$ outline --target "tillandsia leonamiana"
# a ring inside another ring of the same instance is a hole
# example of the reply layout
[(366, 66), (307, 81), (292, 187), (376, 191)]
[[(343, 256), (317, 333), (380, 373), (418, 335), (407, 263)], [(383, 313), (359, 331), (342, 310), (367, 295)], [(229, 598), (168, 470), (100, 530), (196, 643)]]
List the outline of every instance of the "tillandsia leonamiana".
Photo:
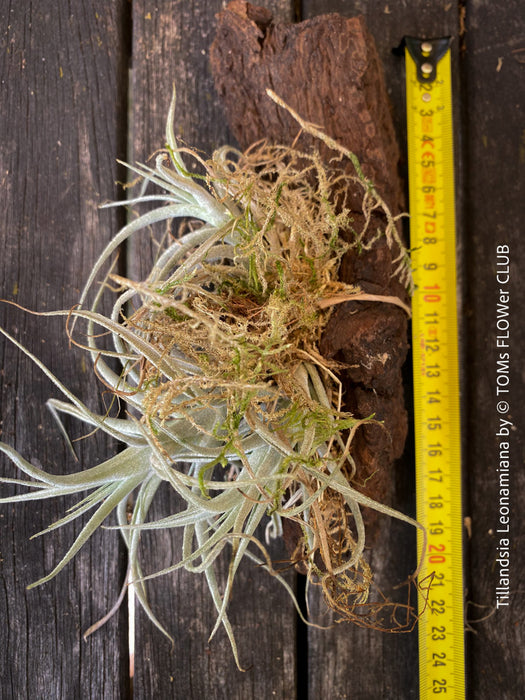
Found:
[[(364, 556), (365, 528), (361, 508), (368, 507), (418, 527), (416, 521), (360, 493), (351, 483), (356, 470), (351, 443), (358, 428), (375, 418), (358, 419), (343, 410), (343, 389), (337, 373), (342, 367), (319, 354), (319, 342), (332, 306), (348, 300), (363, 300), (408, 307), (397, 297), (374, 296), (338, 280), (339, 263), (349, 245), (362, 246), (373, 212), (381, 211), (385, 227), (375, 233), (399, 251), (397, 274), (409, 286), (409, 258), (396, 230), (396, 220), (371, 183), (364, 176), (356, 158), (269, 93), (307, 131), (354, 164), (353, 176), (321, 162), (316, 152), (302, 153), (291, 147), (256, 144), (243, 153), (227, 146), (216, 151), (208, 162), (178, 143), (174, 135), (175, 95), (168, 114), (165, 149), (156, 155), (154, 166), (127, 166), (143, 181), (137, 197), (103, 206), (156, 206), (129, 222), (106, 247), (90, 273), (77, 308), (45, 314), (67, 316), (71, 338), (85, 322), (85, 348), (102, 383), (126, 408), (127, 418), (95, 414), (4, 329), (0, 331), (32, 359), (54, 383), (67, 400), (50, 399), (49, 406), (55, 415), (66, 414), (105, 432), (125, 444), (125, 449), (95, 467), (57, 477), (30, 463), (8, 445), (0, 442), (0, 449), (29, 479), (0, 478), (5, 482), (29, 487), (32, 491), (1, 499), (4, 504), (90, 492), (46, 531), (51, 531), (93, 511), (74, 543), (53, 570), (31, 586), (39, 585), (55, 577), (113, 511), (129, 554), (130, 575), (138, 599), (150, 619), (169, 636), (147, 603), (146, 579), (182, 568), (205, 575), (218, 615), (212, 634), (223, 624), (239, 666), (238, 650), (226, 610), (234, 579), (244, 555), (275, 575), (296, 599), (286, 581), (274, 571), (257, 529), (266, 520), (266, 539), (280, 535), (284, 518), (300, 527), (302, 558), (310, 579), (321, 584), (328, 603), (348, 619), (381, 627), (388, 615), (388, 601), (371, 597), (372, 573)], [(135, 234), (163, 221), (169, 227), (146, 279), (138, 282), (103, 271), (119, 246)], [(181, 559), (161, 571), (146, 575), (140, 564), (139, 543), (144, 530), (183, 528)], [(157, 520), (147, 520), (150, 506), (161, 483), (167, 482), (179, 495), (186, 507)], [(354, 231), (354, 243), (344, 243), (339, 231), (353, 227), (351, 213), (345, 208), (345, 190), (357, 185), (363, 193), (364, 231)], [(220, 588), (214, 565), (225, 547), (231, 547), (227, 581)], [(110, 315), (99, 312), (102, 295), (116, 294)], [(97, 346), (97, 329), (112, 335), (111, 351)], [(175, 218), (187, 221), (180, 235), (172, 236), (169, 225)], [(88, 299), (98, 281), (102, 281), (90, 305)], [(127, 504), (132, 495), (133, 513), (128, 519)], [(200, 166), (199, 173), (190, 171), (189, 161)]]

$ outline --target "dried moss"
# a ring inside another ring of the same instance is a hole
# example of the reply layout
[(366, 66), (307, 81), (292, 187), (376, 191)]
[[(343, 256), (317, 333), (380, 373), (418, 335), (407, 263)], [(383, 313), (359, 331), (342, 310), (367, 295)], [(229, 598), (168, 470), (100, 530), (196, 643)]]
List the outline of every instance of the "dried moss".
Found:
[[(96, 416), (31, 355), (71, 402), (51, 401), (52, 410), (77, 417), (127, 443), (127, 449), (100, 466), (64, 477), (51, 477), (1, 442), (0, 447), (34, 481), (20, 482), (39, 489), (28, 498), (47, 498), (92, 489), (92, 494), (51, 530), (94, 508), (98, 509), (69, 551), (42, 583), (58, 573), (110, 512), (116, 510), (121, 533), (129, 550), (130, 567), (140, 601), (153, 622), (163, 629), (147, 603), (145, 579), (183, 567), (205, 574), (218, 614), (216, 626), (224, 624), (238, 662), (237, 650), (226, 610), (235, 573), (243, 556), (250, 557), (275, 574), (262, 544), (255, 539), (256, 528), (269, 514), (272, 534), (279, 535), (283, 518), (299, 525), (302, 535), (294, 556), (304, 564), (311, 580), (321, 585), (328, 603), (341, 617), (378, 627), (389, 625), (381, 610), (397, 607), (370, 594), (374, 578), (364, 556), (365, 530), (360, 508), (368, 507), (417, 526), (413, 520), (361, 494), (353, 483), (355, 468), (351, 446), (356, 432), (365, 422), (342, 410), (342, 385), (336, 374), (342, 366), (321, 356), (318, 345), (333, 306), (351, 298), (407, 306), (395, 297), (373, 296), (338, 280), (339, 264), (349, 246), (363, 247), (369, 238), (372, 213), (382, 212), (383, 229), (375, 231), (397, 251), (399, 277), (409, 285), (408, 257), (397, 233), (396, 222), (353, 156), (294, 114), (301, 127), (328, 143), (339, 154), (332, 164), (321, 163), (318, 154), (259, 143), (244, 153), (223, 147), (206, 163), (194, 152), (178, 147), (173, 132), (174, 101), (168, 118), (166, 150), (156, 155), (155, 167), (131, 166), (142, 179), (140, 195), (127, 201), (132, 206), (156, 202), (158, 206), (130, 222), (105, 249), (90, 274), (78, 308), (68, 313), (70, 335), (79, 341), (77, 321), (86, 321), (86, 348), (104, 385), (129, 408), (130, 420)], [(89, 309), (86, 299), (119, 244), (153, 224), (189, 216), (181, 235), (164, 237), (158, 257), (145, 281), (129, 280), (107, 273)], [(183, 527), (183, 549), (180, 559), (161, 572), (145, 575), (138, 560), (141, 531)], [(186, 503), (186, 509), (152, 522), (146, 520), (149, 507), (161, 482), (167, 481)], [(352, 213), (346, 206), (346, 192), (350, 186), (362, 189), (364, 227), (346, 244), (339, 232), (353, 229)], [(213, 564), (228, 542), (233, 546), (226, 588), (220, 592)], [(119, 292), (109, 317), (97, 312), (101, 296), (115, 290)], [(114, 351), (98, 348), (96, 326), (112, 334)], [(205, 174), (191, 175), (184, 161), (189, 155), (199, 161)], [(355, 176), (343, 175), (337, 162), (348, 157), (355, 165)], [(131, 492), (135, 502), (130, 524), (125, 506)], [(123, 370), (115, 373), (106, 358), (119, 360)], [(145, 194), (150, 184), (158, 186), (155, 194)], [(259, 554), (248, 548), (255, 542)]]

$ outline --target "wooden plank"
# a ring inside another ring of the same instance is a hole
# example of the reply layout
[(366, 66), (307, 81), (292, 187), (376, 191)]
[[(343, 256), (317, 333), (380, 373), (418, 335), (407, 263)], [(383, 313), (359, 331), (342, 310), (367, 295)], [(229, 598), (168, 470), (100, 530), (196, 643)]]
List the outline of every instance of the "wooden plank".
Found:
[[(416, 698), (418, 693), (417, 633), (387, 634), (340, 624), (326, 631), (310, 630), (308, 634), (308, 697), (354, 698), (391, 697)], [(341, 2), (337, 0), (304, 0), (302, 8), (303, 19), (327, 12), (338, 12), (345, 16), (364, 15), (369, 30), (374, 38), (384, 69), (387, 88), (392, 106), (393, 119), (402, 153), (406, 153), (404, 75), (403, 59), (392, 54), (392, 49), (398, 46), (405, 35), (422, 36), (452, 36), (456, 38), (458, 34), (458, 17), (456, 7), (447, 3), (436, 3), (425, 0), (418, 2)], [(415, 567), (415, 535), (410, 529), (382, 517), (381, 529), (371, 553), (371, 564), (374, 568), (378, 585), (386, 595), (395, 594), (394, 587), (405, 580)], [(395, 489), (391, 503), (401, 511), (411, 515), (415, 514), (415, 489), (413, 471), (413, 435), (409, 434), (404, 457), (397, 464)], [(324, 604), (313, 591), (311, 606), (322, 617)], [(410, 411), (410, 371), (407, 363), (406, 371), (407, 403)], [(401, 172), (406, 179), (406, 164), (401, 163)], [(325, 623), (331, 623), (332, 617), (324, 612)], [(457, 57), (457, 40), (454, 53)]]
[[(471, 517), (472, 536), (469, 541), (466, 585), (468, 589), (467, 619), (471, 624), (472, 633), (468, 635), (468, 675), (471, 697), (485, 700), (494, 697), (520, 698), (525, 680), (523, 653), (525, 643), (522, 575), (525, 565), (523, 512), (525, 504), (523, 397), (525, 389), (522, 362), (525, 334), (522, 311), (525, 301), (522, 278), (525, 261), (523, 244), (525, 187), (525, 94), (523, 88), (525, 53), (525, 19), (522, 2), (515, 0), (500, 6), (478, 1), (467, 4), (463, 81), (465, 98), (465, 179), (468, 193), (465, 210), (465, 291), (467, 394), (466, 434), (467, 438), (466, 467), (469, 491), (466, 515)], [(504, 581), (508, 562), (510, 584), (507, 599)], [(508, 472), (505, 455), (507, 441), (510, 455)], [(499, 401), (506, 401), (510, 408), (498, 407)], [(510, 493), (510, 507), (507, 513), (507, 488)], [(504, 315), (507, 302), (510, 306), (509, 317)], [(506, 365), (506, 352), (510, 359), (508, 373)]]
[[(161, 697), (216, 698), (295, 697), (295, 614), (288, 596), (275, 580), (247, 563), (238, 574), (230, 607), (230, 613), (240, 651), (241, 661), (249, 670), (242, 674), (236, 668), (226, 635), (220, 630), (208, 647), (207, 639), (215, 621), (215, 611), (203, 577), (182, 572), (152, 581), (149, 590), (151, 605), (175, 639), (174, 647), (155, 629), (142, 613), (138, 614), (134, 691), (137, 698)], [(134, 159), (142, 160), (164, 143), (164, 131), (173, 82), (177, 90), (176, 131), (188, 144), (201, 149), (208, 154), (216, 147), (233, 141), (227, 130), (223, 111), (214, 92), (208, 65), (208, 48), (213, 38), (215, 15), (221, 8), (220, 0), (194, 0), (175, 3), (165, 0), (152, 5), (143, 1), (134, 3), (133, 26), (132, 127)], [(158, 534), (144, 538), (145, 569), (151, 571), (177, 561), (180, 556), (180, 537), (173, 533)], [(148, 270), (148, 242), (144, 238), (131, 247), (129, 264), (130, 274), (139, 275)], [(154, 514), (158, 517), (177, 506), (167, 488), (158, 500)], [(220, 578), (225, 579), (227, 560), (220, 563)], [(282, 12), (287, 10), (287, 3), (276, 3)]]
[[(328, 18), (318, 22), (309, 22), (299, 28), (270, 28), (264, 36), (246, 16), (243, 2), (224, 18), (219, 36), (222, 45), (214, 51), (213, 63), (220, 91), (229, 95), (228, 110), (232, 124), (242, 143), (267, 137), (272, 142), (290, 143), (297, 131), (297, 125), (289, 122), (264, 99), (264, 86), (270, 84), (275, 91), (307, 120), (324, 126), (327, 133), (359, 155), (367, 172), (374, 172), (380, 192), (390, 192), (390, 206), (397, 207), (402, 199), (397, 172), (398, 155), (381, 86), (360, 22), (346, 23)], [(349, 678), (357, 679), (356, 686), (370, 671), (364, 663), (349, 675), (341, 658), (345, 660), (347, 628), (340, 625), (340, 635), (331, 631), (301, 631), (311, 645), (308, 663), (303, 666), (303, 673), (314, 687), (309, 689), (313, 697), (344, 697), (349, 687)], [(377, 454), (376, 445), (368, 443), (364, 459), (358, 449), (356, 460), (358, 475), (368, 467), (370, 495), (380, 498), (391, 491), (392, 472), (388, 453)], [(378, 383), (368, 377), (356, 379), (345, 377), (346, 399), (358, 391), (362, 395), (365, 389), (372, 386), (379, 411), (386, 412), (393, 402), (386, 402)], [(374, 564), (380, 575), (385, 567), (384, 560), (391, 550), (391, 561), (399, 557), (397, 540), (407, 541), (406, 533), (388, 523), (392, 540), (386, 547), (388, 534), (382, 531), (380, 553)], [(325, 601), (311, 589), (312, 621), (331, 625), (333, 618), (327, 613)], [(394, 657), (401, 641), (377, 633), (366, 636), (360, 629), (359, 642), (366, 638), (385, 646), (384, 653)], [(336, 317), (334, 313), (325, 332), (325, 348), (329, 345), (329, 337), (340, 337), (351, 325), (329, 326)], [(377, 272), (372, 281), (380, 285), (381, 268), (372, 251), (368, 264), (362, 267)], [(402, 581), (411, 571), (411, 560), (402, 562), (406, 567), (395, 572), (394, 584)], [(360, 125), (373, 122), (381, 136), (374, 140)], [(395, 420), (390, 420), (387, 429), (404, 439), (402, 420), (394, 429)], [(360, 313), (347, 309), (348, 319), (358, 328)], [(404, 340), (396, 334), (385, 331), (393, 344), (398, 348)], [(362, 281), (355, 273), (344, 281), (366, 285), (370, 277)], [(366, 365), (370, 356), (365, 354), (347, 362)], [(383, 468), (384, 481), (380, 485), (374, 477)], [(383, 329), (391, 318), (391, 311), (385, 311)], [(330, 76), (330, 84), (319, 85), (322, 76)], [(399, 417), (401, 406), (387, 417)], [(408, 554), (416, 549), (413, 544), (403, 550)], [(343, 95), (340, 111), (336, 105), (339, 95)], [(248, 123), (243, 120), (246, 113), (251, 114)], [(390, 265), (386, 255), (380, 262)], [(311, 76), (314, 83), (308, 84), (306, 76)], [(369, 403), (366, 412), (357, 415), (370, 415)], [(400, 666), (401, 674), (405, 673), (406, 666)], [(384, 276), (389, 280), (391, 267)], [(366, 457), (372, 461), (371, 467), (365, 461)], [(311, 147), (302, 142), (300, 148)], [(394, 382), (401, 382), (396, 373)], [(371, 691), (368, 683), (364, 692)], [(358, 482), (367, 478), (357, 476)], [(369, 70), (363, 78), (365, 67)]]
[[(96, 210), (101, 200), (117, 197), (115, 157), (123, 154), (122, 117), (125, 112), (126, 87), (124, 30), (127, 4), (124, 0), (72, 3), (62, 0), (53, 4), (22, 1), (5, 5), (0, 46), (0, 101), (2, 105), (2, 137), (0, 141), (1, 222), (0, 233), (0, 296), (41, 311), (71, 307), (76, 301), (88, 268), (118, 224), (116, 215)], [(55, 580), (30, 592), (25, 587), (51, 570), (81, 529), (79, 523), (33, 541), (28, 538), (62, 516), (72, 501), (0, 506), (1, 569), (0, 696), (7, 698), (121, 697), (128, 683), (125, 619), (114, 618), (104, 629), (84, 643), (81, 633), (110, 609), (118, 595), (125, 566), (118, 535), (100, 532)], [(0, 343), (0, 395), (1, 439), (19, 450), (27, 458), (59, 474), (78, 469), (44, 403), (50, 396), (59, 397), (58, 391), (22, 353), (2, 339)], [(78, 395), (86, 399), (94, 410), (104, 410), (90, 370), (84, 366), (81, 351), (69, 350), (63, 320), (39, 319), (1, 303), (0, 324), (36, 353)], [(116, 447), (99, 434), (77, 444), (81, 466), (91, 466)], [(15, 476), (16, 469), (2, 457), (2, 474)], [(83, 435), (87, 429), (71, 425), (74, 436)], [(14, 490), (2, 485), (2, 496)]]

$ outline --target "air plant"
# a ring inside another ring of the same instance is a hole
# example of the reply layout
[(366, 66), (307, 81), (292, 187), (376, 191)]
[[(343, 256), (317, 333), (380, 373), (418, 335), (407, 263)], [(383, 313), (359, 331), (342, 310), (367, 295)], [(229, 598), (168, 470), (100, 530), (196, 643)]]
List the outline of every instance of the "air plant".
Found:
[[(217, 612), (215, 628), (224, 625), (238, 665), (238, 652), (226, 610), (234, 578), (244, 555), (275, 574), (294, 597), (285, 580), (274, 571), (264, 545), (258, 538), (259, 526), (266, 521), (266, 538), (280, 536), (284, 518), (298, 524), (300, 534), (297, 551), (311, 580), (321, 584), (328, 603), (350, 620), (380, 626), (385, 622), (386, 601), (371, 598), (372, 573), (364, 556), (365, 527), (361, 510), (364, 506), (417, 526), (414, 520), (360, 493), (352, 483), (357, 468), (352, 455), (352, 440), (359, 427), (375, 418), (358, 419), (343, 410), (343, 389), (337, 373), (342, 367), (320, 355), (319, 342), (332, 307), (342, 301), (363, 299), (406, 307), (399, 298), (373, 296), (338, 280), (338, 266), (349, 245), (362, 246), (373, 212), (381, 211), (386, 226), (377, 233), (399, 250), (398, 275), (409, 284), (407, 256), (388, 207), (363, 174), (356, 157), (287, 108), (302, 128), (354, 163), (353, 176), (322, 163), (316, 153), (302, 153), (291, 147), (257, 144), (244, 153), (228, 147), (217, 150), (209, 162), (177, 143), (173, 129), (175, 98), (168, 114), (165, 149), (156, 155), (154, 165), (127, 166), (143, 181), (139, 195), (107, 206), (156, 206), (127, 224), (107, 246), (90, 273), (78, 307), (66, 312), (69, 335), (78, 337), (78, 321), (86, 323), (85, 348), (102, 383), (126, 408), (127, 418), (95, 414), (5, 330), (0, 331), (36, 362), (67, 399), (48, 401), (55, 415), (64, 414), (104, 431), (127, 446), (95, 467), (58, 477), (31, 464), (9, 446), (0, 442), (0, 448), (29, 479), (0, 479), (31, 488), (29, 492), (1, 499), (4, 504), (89, 492), (64, 517), (48, 527), (46, 533), (93, 511), (77, 538), (53, 570), (31, 586), (40, 585), (57, 575), (113, 511), (129, 553), (129, 566), (138, 599), (151, 620), (168, 635), (147, 603), (145, 575), (140, 564), (139, 541), (144, 530), (183, 528), (181, 558), (155, 576), (182, 568), (205, 575)], [(103, 271), (119, 246), (133, 235), (173, 219), (185, 219), (185, 228), (178, 236), (166, 235), (146, 280), (131, 280)], [(345, 206), (345, 193), (350, 186), (362, 188), (365, 225), (351, 243), (344, 243), (339, 231), (352, 229), (352, 214)], [(161, 483), (168, 482), (186, 506), (157, 520), (147, 520), (150, 506)], [(229, 546), (231, 559), (226, 582), (220, 588), (215, 571), (216, 559)], [(105, 315), (98, 310), (103, 294), (116, 294), (111, 314)], [(100, 330), (112, 335), (111, 351), (97, 346)], [(101, 283), (90, 306), (86, 302), (97, 281)], [(200, 173), (191, 172), (188, 161), (200, 164)], [(133, 495), (131, 520), (126, 506)]]

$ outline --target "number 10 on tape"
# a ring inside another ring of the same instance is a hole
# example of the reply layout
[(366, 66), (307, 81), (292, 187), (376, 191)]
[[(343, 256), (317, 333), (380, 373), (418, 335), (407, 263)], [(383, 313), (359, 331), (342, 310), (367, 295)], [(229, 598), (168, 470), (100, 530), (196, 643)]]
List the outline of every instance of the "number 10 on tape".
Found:
[(429, 590), (426, 605), (421, 603), (419, 627), (419, 680), (421, 700), (438, 696), (457, 699), (465, 698), (461, 481), (460, 429), (456, 279), (455, 202), (450, 48), (448, 39), (429, 40), (406, 38), (406, 73), (410, 232), (415, 290), (413, 300), (412, 339), (414, 382), (414, 422), (415, 430), (417, 519), (426, 529), (427, 539), (419, 535), (418, 548), (422, 568), (418, 579), (423, 591)]

